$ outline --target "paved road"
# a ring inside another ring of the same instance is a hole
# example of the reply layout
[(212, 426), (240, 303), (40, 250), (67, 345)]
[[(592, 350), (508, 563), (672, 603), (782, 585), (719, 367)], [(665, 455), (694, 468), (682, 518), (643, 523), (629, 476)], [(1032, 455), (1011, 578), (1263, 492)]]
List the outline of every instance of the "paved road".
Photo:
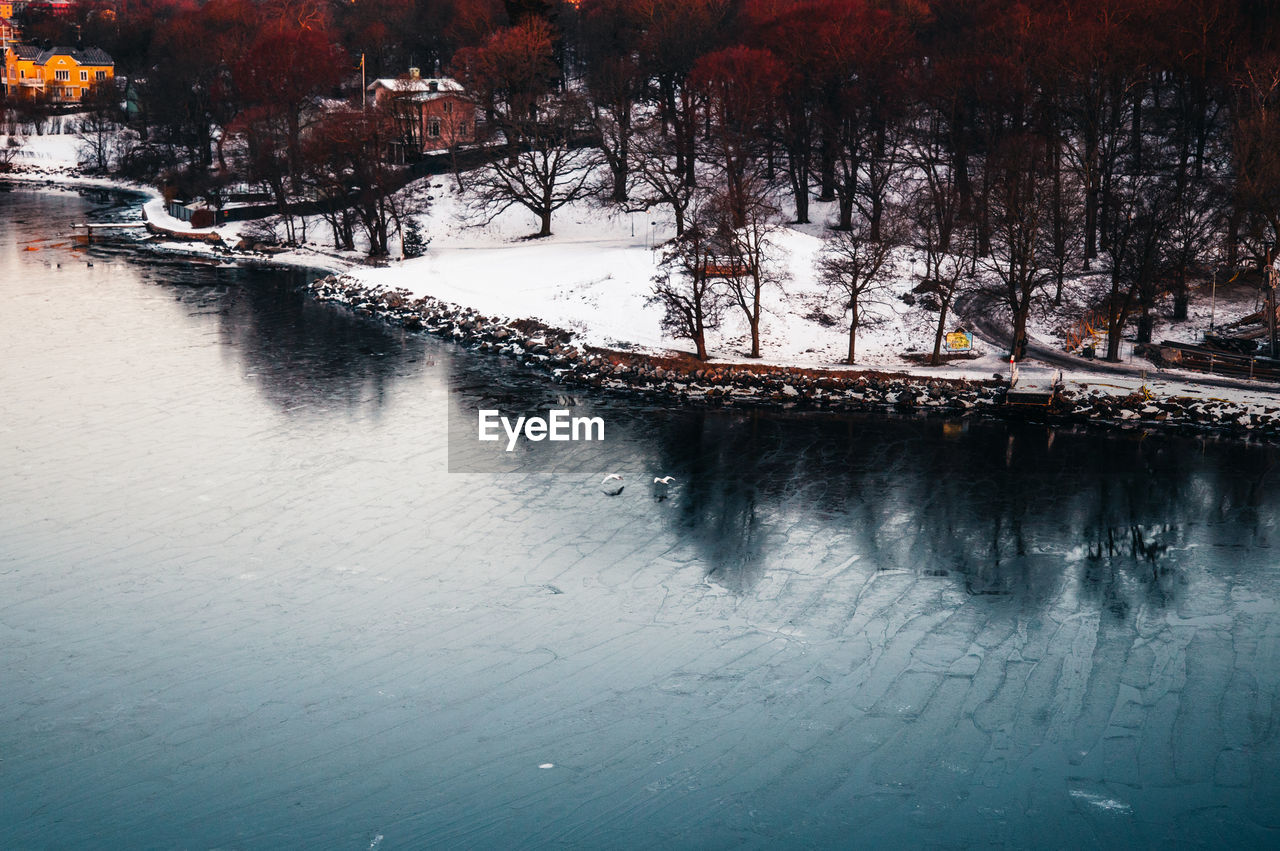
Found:
[[(1102, 360), (1088, 359), (1066, 353), (1028, 336), (1028, 358), (1066, 370), (1079, 370), (1125, 377), (1142, 378), (1206, 386), (1259, 391), (1280, 390), (1280, 385), (1266, 381), (1229, 378), (1191, 373), (1186, 371), (1174, 372), (1160, 369), (1148, 361), (1143, 360), (1142, 364), (1114, 363)], [(960, 318), (980, 337), (999, 350), (1007, 348), (1012, 335), (1011, 327), (1003, 319), (1005, 309), (987, 294), (975, 294), (959, 297), (954, 307), (955, 315)]]

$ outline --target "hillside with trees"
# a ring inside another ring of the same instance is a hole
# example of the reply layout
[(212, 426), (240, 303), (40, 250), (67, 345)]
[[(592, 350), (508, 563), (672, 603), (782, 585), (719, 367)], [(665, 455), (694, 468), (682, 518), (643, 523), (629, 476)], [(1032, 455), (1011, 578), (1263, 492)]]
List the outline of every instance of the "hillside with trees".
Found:
[[(335, 246), (386, 255), (400, 239), (415, 208), (415, 151), (405, 158), (404, 129), (392, 107), (370, 105), (361, 86), (420, 67), (460, 80), (474, 106), (480, 138), (470, 151), (451, 150), (450, 166), (482, 215), (518, 205), (538, 218), (537, 238), (553, 234), (557, 210), (587, 198), (616, 211), (661, 211), (676, 227), (663, 280), (668, 292), (705, 291), (742, 313), (757, 335), (760, 291), (769, 286), (767, 232), (780, 224), (810, 224), (816, 204), (830, 213), (821, 273), (846, 310), (850, 358), (854, 357), (860, 297), (875, 290), (896, 249), (920, 258), (916, 296), (937, 314), (938, 342), (956, 299), (979, 291), (1006, 315), (1012, 352), (1021, 354), (1031, 307), (1082, 304), (1109, 333), (1106, 356), (1115, 360), (1123, 332), (1149, 341), (1159, 312), (1185, 319), (1195, 283), (1220, 270), (1256, 276), (1280, 249), (1280, 6), (1260, 0), (719, 0), (343, 0), (210, 0), (203, 2), (83, 0), (70, 16), (50, 17), (34, 2), (22, 12), (25, 39), (96, 45), (114, 56), (127, 110), (94, 107), (95, 167), (163, 185), (173, 195), (221, 200), (234, 188), (266, 194), (276, 204), (285, 241), (314, 239), (292, 213), (301, 202), (323, 210)], [(739, 274), (718, 277), (689, 259), (734, 244)], [(9, 125), (39, 122), (40, 104), (6, 102)], [(108, 123), (118, 128), (110, 146), (102, 135)]]

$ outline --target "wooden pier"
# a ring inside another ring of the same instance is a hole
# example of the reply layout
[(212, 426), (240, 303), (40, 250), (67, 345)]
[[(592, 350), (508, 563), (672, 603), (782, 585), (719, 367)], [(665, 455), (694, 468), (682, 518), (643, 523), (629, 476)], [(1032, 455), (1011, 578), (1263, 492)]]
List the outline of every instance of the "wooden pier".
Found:
[(1063, 385), (1061, 371), (1055, 376), (1051, 375), (1037, 374), (1019, 376), (1016, 370), (1012, 373), (1010, 386), (1006, 393), (1005, 402), (1006, 406), (1046, 408), (1052, 403)]
[(89, 244), (92, 242), (94, 230), (117, 229), (129, 229), (146, 228), (146, 222), (129, 223), (119, 222), (121, 223), (76, 223), (72, 224), (73, 230), (84, 229), (86, 232), (86, 240)]

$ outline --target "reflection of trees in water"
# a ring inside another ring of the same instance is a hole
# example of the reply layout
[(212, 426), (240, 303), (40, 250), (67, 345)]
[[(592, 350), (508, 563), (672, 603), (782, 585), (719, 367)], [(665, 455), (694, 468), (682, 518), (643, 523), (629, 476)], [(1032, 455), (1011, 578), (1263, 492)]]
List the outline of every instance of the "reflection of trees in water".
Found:
[(973, 423), (954, 440), (940, 423), (880, 418), (783, 416), (690, 411), (663, 417), (657, 426), (663, 468), (682, 480), (680, 524), (715, 573), (731, 587), (748, 588), (767, 565), (778, 527), (800, 514), (816, 519), (879, 568), (962, 574), (971, 593), (1048, 597), (1068, 578), (1065, 565), (1080, 564), (1082, 593), (1097, 595), (1112, 613), (1123, 616), (1143, 600), (1167, 606), (1182, 587), (1178, 569), (1192, 541), (1249, 539), (1264, 546), (1277, 491), (1266, 475), (1275, 458), (1274, 449), (1173, 437), (1085, 434), (1020, 424)]
[[(383, 403), (388, 385), (410, 364), (421, 359), (425, 342), (422, 338), (361, 319), (331, 305), (319, 304), (300, 290), (308, 275), (299, 270), (200, 269), (191, 273), (165, 271), (157, 277), (174, 286), (178, 298), (194, 312), (216, 313), (222, 340), (242, 357), (246, 371), (254, 376), (266, 398), (283, 410), (345, 410), (367, 405), (378, 407)], [(207, 284), (215, 274), (220, 285), (183, 288), (181, 284)]]
[[(169, 288), (190, 312), (215, 314), (224, 339), (244, 358), (245, 372), (253, 374), (266, 397), (284, 410), (349, 408), (368, 403), (380, 404), (389, 383), (405, 364), (419, 357), (423, 341), (358, 318), (332, 306), (317, 303), (299, 290), (309, 274), (301, 270), (221, 268), (192, 259), (167, 257), (139, 250), (130, 234), (108, 233), (96, 239), (87, 256), (121, 258), (135, 267), (143, 278)], [(14, 191), (0, 199), (0, 219), (13, 223), (25, 239), (46, 239), (50, 233), (68, 234), (74, 222), (136, 220), (139, 195), (85, 189), (78, 192)]]
[(760, 457), (759, 421), (756, 417), (732, 418), (691, 415), (676, 417), (664, 435), (663, 447), (676, 449), (678, 457), (669, 456), (663, 467), (677, 470), (676, 477), (684, 482), (677, 516), (683, 532), (696, 545), (704, 562), (710, 566), (708, 575), (732, 590), (743, 591), (758, 579), (767, 533), (757, 512), (758, 487), (775, 479), (766, 472), (770, 459)]

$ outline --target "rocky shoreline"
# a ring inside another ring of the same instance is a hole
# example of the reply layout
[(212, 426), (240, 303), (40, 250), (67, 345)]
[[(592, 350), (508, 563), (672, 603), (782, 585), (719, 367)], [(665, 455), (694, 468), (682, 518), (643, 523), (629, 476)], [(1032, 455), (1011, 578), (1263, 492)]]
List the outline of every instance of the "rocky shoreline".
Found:
[(404, 290), (370, 286), (346, 275), (329, 275), (312, 281), (306, 288), (318, 300), (346, 305), (361, 315), (375, 317), (410, 330), (421, 330), (482, 352), (497, 354), (548, 373), (558, 382), (688, 404), (844, 411), (871, 411), (1039, 420), (1055, 424), (1081, 424), (1112, 428), (1223, 434), (1242, 439), (1280, 442), (1280, 406), (1253, 406), (1227, 400), (1184, 397), (1155, 398), (1147, 394), (1111, 395), (1096, 391), (1062, 389), (1047, 408), (1004, 405), (1007, 381), (997, 377), (984, 380), (944, 379), (874, 371), (851, 372), (741, 364), (703, 363), (689, 357), (668, 357), (581, 346), (573, 341), (573, 333), (531, 320), (502, 320), (427, 296), (416, 298)]

